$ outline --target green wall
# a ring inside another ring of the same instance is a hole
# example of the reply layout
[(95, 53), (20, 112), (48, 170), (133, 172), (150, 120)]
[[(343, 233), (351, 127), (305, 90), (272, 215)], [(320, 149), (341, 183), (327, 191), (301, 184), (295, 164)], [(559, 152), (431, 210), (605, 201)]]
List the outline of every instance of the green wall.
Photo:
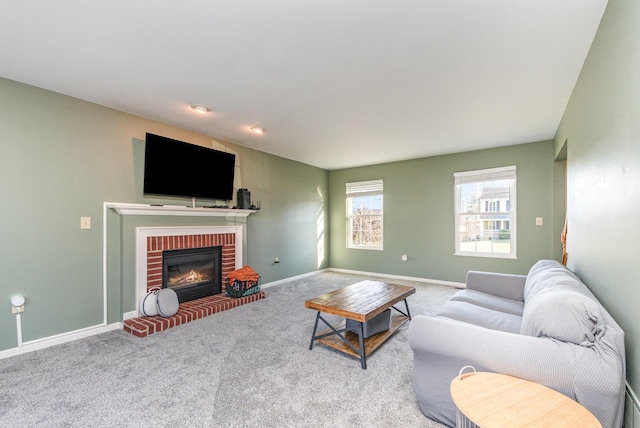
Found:
[[(55, 93), (0, 78), (0, 220), (1, 240), (0, 313), (0, 351), (17, 347), (15, 316), (10, 313), (9, 298), (16, 293), (26, 295), (27, 303), (22, 317), (23, 340), (27, 342), (100, 324), (103, 319), (102, 301), (103, 287), (103, 202), (186, 204), (184, 200), (144, 198), (142, 194), (143, 160), (145, 131), (211, 147), (213, 141), (208, 137)], [(242, 221), (246, 237), (245, 261), (261, 274), (263, 284), (328, 267), (328, 218), (325, 199), (328, 192), (328, 171), (228, 143), (221, 142), (239, 155), (242, 186), (252, 191), (252, 199), (261, 201), (261, 210)], [(135, 269), (132, 260), (135, 226), (225, 224), (235, 221), (216, 218), (176, 217), (120, 217), (111, 210), (107, 216), (108, 234), (107, 241), (108, 323), (120, 321), (122, 312), (131, 310)], [(92, 229), (80, 230), (80, 216), (92, 217)], [(275, 256), (280, 258), (281, 264), (272, 264)]]
[(568, 264), (590, 287), (625, 331), (627, 360), (627, 380), (634, 391), (640, 391), (640, 316), (636, 309), (640, 298), (640, 266), (638, 262), (640, 235), (639, 220), (640, 204), (640, 107), (640, 4), (637, 0), (610, 0), (556, 136), (556, 151), (560, 152), (565, 141), (567, 152), (567, 168)]
[[(354, 168), (330, 171), (331, 267), (464, 283), (467, 270), (479, 270), (526, 274), (533, 263), (542, 258), (554, 258), (561, 250), (559, 221), (563, 222), (564, 210), (554, 211), (554, 205), (563, 204), (562, 193), (555, 190), (554, 177), (562, 171), (554, 161), (552, 140), (521, 145)], [(453, 172), (505, 166), (517, 165), (517, 260), (459, 256), (454, 256), (454, 195)], [(345, 182), (384, 179), (384, 251), (373, 251), (346, 248), (345, 195)], [(535, 226), (535, 217), (544, 217), (544, 226)], [(408, 262), (401, 261), (401, 254), (408, 254)]]

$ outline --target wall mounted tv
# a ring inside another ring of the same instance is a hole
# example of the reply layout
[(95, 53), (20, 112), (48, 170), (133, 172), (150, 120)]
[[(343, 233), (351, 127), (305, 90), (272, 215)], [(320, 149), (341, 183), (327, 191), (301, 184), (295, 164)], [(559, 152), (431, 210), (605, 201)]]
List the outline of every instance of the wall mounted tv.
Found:
[(146, 133), (143, 194), (148, 195), (155, 195), (193, 198), (230, 201), (233, 197), (233, 189), (235, 165), (235, 155), (153, 134)]

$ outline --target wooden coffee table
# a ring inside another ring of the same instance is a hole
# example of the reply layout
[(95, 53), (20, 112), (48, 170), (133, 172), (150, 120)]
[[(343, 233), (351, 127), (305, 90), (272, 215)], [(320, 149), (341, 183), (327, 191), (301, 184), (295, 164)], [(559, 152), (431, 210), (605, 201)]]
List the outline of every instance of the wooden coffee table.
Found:
[[(312, 350), (315, 341), (331, 347), (339, 351), (360, 359), (362, 369), (366, 369), (366, 356), (371, 354), (387, 340), (399, 328), (411, 318), (406, 298), (415, 293), (415, 288), (411, 287), (367, 280), (333, 291), (312, 299), (305, 301), (305, 307), (318, 311), (316, 318), (309, 349)], [(390, 329), (364, 339), (364, 323), (368, 321), (389, 308), (393, 308)], [(321, 313), (326, 313), (359, 322), (360, 328), (360, 335), (347, 330), (345, 326), (335, 327), (322, 317)], [(318, 324), (320, 320), (330, 328), (317, 335)], [(405, 312), (393, 306), (402, 300), (405, 305)]]

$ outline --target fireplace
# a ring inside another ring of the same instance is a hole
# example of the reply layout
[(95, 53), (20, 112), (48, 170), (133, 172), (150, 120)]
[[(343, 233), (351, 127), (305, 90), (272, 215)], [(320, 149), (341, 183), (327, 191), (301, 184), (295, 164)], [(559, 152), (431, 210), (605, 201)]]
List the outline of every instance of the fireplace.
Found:
[(243, 231), (242, 226), (183, 226), (161, 227), (136, 227), (136, 256), (137, 270), (135, 307), (139, 308), (141, 302), (149, 291), (163, 286), (163, 253), (175, 250), (211, 247), (219, 247), (221, 252), (220, 259), (221, 286), (219, 293), (181, 303), (177, 314), (172, 317), (145, 317), (136, 309), (136, 313), (130, 313), (123, 322), (125, 331), (139, 337), (143, 337), (217, 313), (266, 298), (264, 291), (244, 297), (234, 298), (226, 296), (225, 290), (228, 283), (228, 275), (234, 270), (242, 268), (242, 253)]
[[(234, 270), (242, 267), (242, 240), (241, 227), (235, 226), (216, 226), (194, 227), (182, 226), (184, 227), (161, 227), (137, 228), (138, 238), (137, 260), (138, 264), (138, 278), (136, 284), (137, 295), (136, 308), (148, 292), (154, 289), (165, 287), (167, 283), (163, 283), (163, 262), (164, 254), (172, 254), (177, 250), (194, 250), (199, 251), (212, 248), (220, 252), (219, 256), (220, 264), (217, 271), (220, 275), (219, 287), (213, 293), (224, 294), (228, 281), (228, 275)], [(215, 281), (218, 274), (213, 275)], [(194, 254), (187, 252), (190, 257)]]
[(162, 263), (163, 267), (162, 282), (162, 287), (174, 289), (180, 303), (220, 293), (222, 289), (221, 246), (210, 247), (169, 250), (162, 252)]

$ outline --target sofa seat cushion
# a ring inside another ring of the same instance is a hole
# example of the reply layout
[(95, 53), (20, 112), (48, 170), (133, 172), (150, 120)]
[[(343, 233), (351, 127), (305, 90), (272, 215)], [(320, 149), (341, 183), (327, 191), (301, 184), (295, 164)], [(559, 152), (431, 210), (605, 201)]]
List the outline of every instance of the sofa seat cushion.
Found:
[(518, 316), (522, 316), (524, 308), (524, 302), (497, 296), (475, 290), (465, 289), (455, 293), (451, 300), (468, 302), (482, 307)]
[(519, 334), (521, 329), (521, 323), (522, 317), (515, 315), (487, 308), (463, 301), (453, 301), (449, 300), (436, 315), (441, 316), (487, 328), (506, 332)]
[(540, 292), (527, 301), (523, 315), (521, 327), (521, 334), (538, 337), (546, 337), (587, 347), (593, 346), (597, 338), (604, 333), (605, 328), (603, 315), (599, 304), (583, 293), (572, 290), (560, 289), (549, 289)]

